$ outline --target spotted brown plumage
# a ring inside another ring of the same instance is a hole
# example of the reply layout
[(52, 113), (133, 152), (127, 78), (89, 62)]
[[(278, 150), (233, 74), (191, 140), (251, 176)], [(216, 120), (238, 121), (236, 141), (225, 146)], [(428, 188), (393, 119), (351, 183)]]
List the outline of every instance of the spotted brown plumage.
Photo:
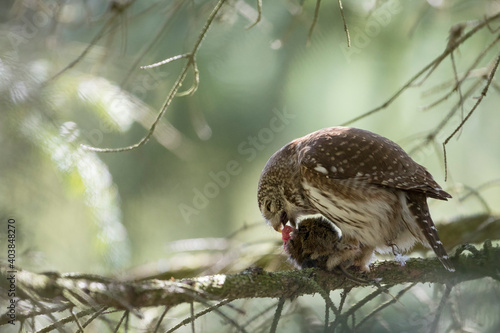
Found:
[(396, 252), (409, 250), (417, 240), (432, 248), (443, 265), (450, 271), (454, 269), (440, 240), (430, 215), (426, 201), (427, 197), (445, 200), (452, 197), (437, 184), (430, 173), (422, 166), (414, 161), (400, 146), (388, 139), (366, 130), (346, 127), (332, 127), (320, 130), (292, 141), (279, 150), (270, 158), (261, 174), (258, 191), (259, 208), (269, 224), (277, 230), (289, 221), (293, 226), (301, 216), (319, 213), (335, 224), (342, 232), (342, 237), (358, 241), (363, 251), (363, 259), (359, 263), (362, 269), (368, 270), (368, 265), (374, 249), (381, 253), (391, 251)]

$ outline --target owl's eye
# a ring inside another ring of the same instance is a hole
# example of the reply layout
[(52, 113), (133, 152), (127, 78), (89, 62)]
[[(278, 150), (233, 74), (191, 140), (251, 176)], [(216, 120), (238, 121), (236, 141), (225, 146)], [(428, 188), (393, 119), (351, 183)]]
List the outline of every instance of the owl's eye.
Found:
[(268, 212), (271, 212), (271, 201), (267, 200), (269, 201), (266, 201), (265, 207)]

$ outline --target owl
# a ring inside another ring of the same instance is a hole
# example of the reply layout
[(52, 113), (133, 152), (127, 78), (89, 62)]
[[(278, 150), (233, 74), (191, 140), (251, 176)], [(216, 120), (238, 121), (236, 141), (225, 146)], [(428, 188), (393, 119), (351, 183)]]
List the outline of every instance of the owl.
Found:
[(258, 187), (258, 206), (268, 224), (278, 231), (289, 222), (295, 229), (302, 216), (320, 214), (339, 228), (343, 238), (357, 242), (361, 251), (356, 260), (358, 266), (363, 270), (368, 271), (370, 261), (375, 251), (382, 253), (392, 252), (397, 254), (408, 250), (418, 241), (432, 249), (445, 268), (450, 271), (454, 269), (431, 218), (427, 202), (428, 197), (442, 200), (446, 200), (452, 196), (443, 190), (424, 167), (417, 163), (397, 144), (386, 138), (366, 130), (347, 127), (332, 127), (322, 129), (292, 141), (283, 147), (270, 157), (261, 174)]
[(298, 268), (307, 268), (316, 267), (324, 270), (331, 271), (335, 268), (341, 265), (346, 268), (354, 264), (356, 259), (361, 255), (361, 250), (357, 241), (341, 238), (332, 222), (321, 216), (315, 217), (308, 217), (301, 220), (297, 229), (289, 225), (285, 225), (282, 230), (283, 247), (291, 262)]

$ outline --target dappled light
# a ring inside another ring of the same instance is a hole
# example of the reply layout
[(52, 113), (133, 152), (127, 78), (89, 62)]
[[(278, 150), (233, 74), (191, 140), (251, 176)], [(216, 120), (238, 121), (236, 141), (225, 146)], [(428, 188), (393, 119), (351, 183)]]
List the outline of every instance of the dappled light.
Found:
[[(496, 332), (500, 326), (497, 307), (500, 293), (500, 171), (499, 131), (500, 1), (409, 1), (187, 0), (32, 1), (17, 0), (0, 2), (0, 330), (8, 332), (365, 332)], [(350, 126), (381, 135), (379, 141), (353, 136), (340, 145), (296, 139), (324, 128)], [(273, 200), (258, 194), (259, 179), (270, 157), (268, 188)], [(400, 174), (395, 175), (386, 159), (392, 153)], [(364, 194), (375, 191), (384, 197), (376, 202)], [(294, 148), (276, 153), (290, 141)]]

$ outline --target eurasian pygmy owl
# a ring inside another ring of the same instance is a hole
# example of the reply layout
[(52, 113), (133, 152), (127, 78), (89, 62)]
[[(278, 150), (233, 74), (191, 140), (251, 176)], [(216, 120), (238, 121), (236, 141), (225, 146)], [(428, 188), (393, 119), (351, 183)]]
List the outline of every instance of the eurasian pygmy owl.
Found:
[(411, 158), (400, 146), (388, 139), (366, 130), (346, 127), (332, 127), (319, 130), (289, 143), (276, 152), (268, 161), (261, 174), (258, 189), (258, 202), (260, 210), (267, 221), (274, 229), (278, 230), (289, 221), (295, 228), (300, 218), (306, 215), (320, 214), (336, 225), (341, 231), (344, 238), (359, 242), (362, 254), (357, 262), (361, 269), (369, 270), (368, 265), (375, 249), (379, 253), (405, 251), (409, 249), (418, 241), (432, 248), (446, 269), (450, 271), (454, 270), (431, 218), (427, 204), (427, 197), (445, 200), (452, 197), (440, 187), (426, 169)]

